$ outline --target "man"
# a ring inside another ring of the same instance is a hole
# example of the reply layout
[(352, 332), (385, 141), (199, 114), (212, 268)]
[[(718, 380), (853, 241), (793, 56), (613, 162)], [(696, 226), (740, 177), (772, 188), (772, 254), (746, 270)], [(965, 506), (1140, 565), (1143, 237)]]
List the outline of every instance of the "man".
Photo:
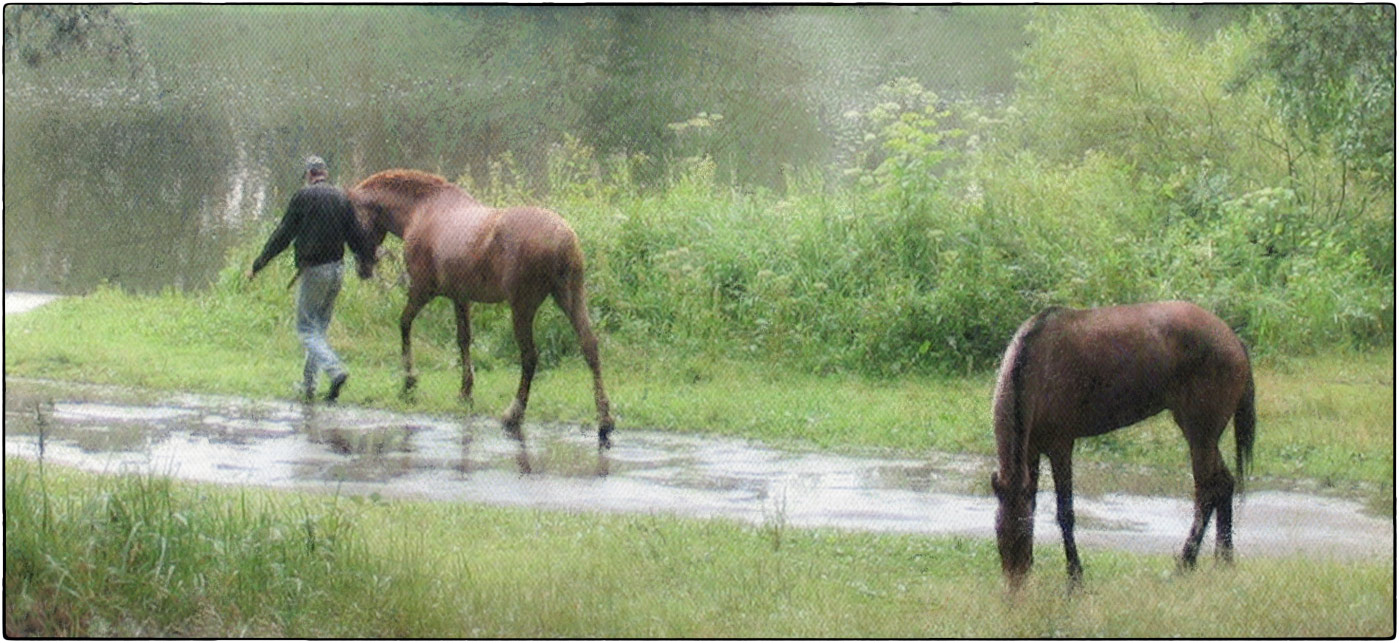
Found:
[(317, 372), (324, 370), (332, 382), (326, 400), (333, 403), (337, 399), (348, 377), (348, 372), (330, 346), (326, 335), (335, 302), (342, 284), (344, 247), (348, 244), (357, 257), (360, 278), (367, 278), (374, 262), (373, 250), (357, 220), (353, 207), (343, 191), (328, 182), (328, 167), (320, 157), (307, 158), (304, 177), (306, 185), (294, 194), (281, 222), (245, 276), (250, 280), (291, 242), (300, 281), (296, 306), (296, 330), (306, 352), (302, 388), (304, 399), (309, 402), (315, 397)]

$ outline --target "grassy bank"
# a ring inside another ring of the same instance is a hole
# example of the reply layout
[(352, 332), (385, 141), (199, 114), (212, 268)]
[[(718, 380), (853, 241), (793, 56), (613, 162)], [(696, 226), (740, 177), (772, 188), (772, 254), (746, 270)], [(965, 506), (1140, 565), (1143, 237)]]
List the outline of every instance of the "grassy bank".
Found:
[[(721, 346), (697, 353), (654, 346), (631, 347), (606, 333), (601, 340), (605, 374), (623, 440), (628, 427), (719, 433), (776, 442), (799, 442), (826, 448), (886, 448), (915, 453), (931, 450), (992, 455), (989, 409), (993, 375), (982, 371), (956, 376), (908, 376), (893, 380), (849, 374), (816, 375), (778, 363), (736, 358)], [(290, 398), (300, 371), (301, 350), (291, 329), (291, 298), (278, 264), (241, 294), (141, 297), (110, 290), (59, 301), (6, 321), (5, 372), (10, 375), (77, 380), (148, 388)], [(1259, 429), (1254, 472), (1263, 478), (1310, 479), (1320, 486), (1382, 498), (1393, 495), (1393, 349), (1365, 352), (1340, 351), (1309, 357), (1267, 357), (1257, 363)], [(417, 360), (422, 378), (415, 400), (401, 400), (395, 315), (401, 293), (379, 291), (390, 286), (351, 278), (341, 299), (349, 311), (332, 325), (331, 339), (354, 371), (343, 398), (349, 405), (499, 415), (509, 403), (519, 378), (512, 345), (489, 338), (508, 334), (503, 307), (477, 306), (477, 403), (469, 410), (456, 400), (460, 374), (452, 342), (432, 339), (451, 334), (450, 306), (443, 299), (432, 304), (418, 322)], [(1081, 443), (1079, 466), (1125, 464), (1163, 473), (1169, 489), (1188, 489), (1188, 455), (1177, 428), (1164, 416), (1143, 425)], [(591, 422), (593, 415), (589, 374), (579, 357), (561, 352), (536, 378), (529, 413), (533, 421)], [(375, 323), (353, 308), (383, 306)], [(549, 307), (541, 327), (560, 321), (563, 315)], [(1226, 458), (1233, 440), (1225, 435)]]
[(1194, 575), (1176, 575), (1169, 557), (1091, 551), (1086, 591), (1070, 599), (1063, 596), (1062, 555), (1046, 547), (1026, 595), (1012, 603), (1003, 594), (994, 545), (989, 539), (948, 539), (785, 529), (778, 519), (756, 526), (665, 517), (578, 514), (210, 487), (141, 476), (100, 476), (6, 460), (5, 630), (8, 636), (347, 637), (774, 637), (1380, 637), (1393, 635), (1393, 563), (1242, 559), (1232, 570), (1207, 563)]

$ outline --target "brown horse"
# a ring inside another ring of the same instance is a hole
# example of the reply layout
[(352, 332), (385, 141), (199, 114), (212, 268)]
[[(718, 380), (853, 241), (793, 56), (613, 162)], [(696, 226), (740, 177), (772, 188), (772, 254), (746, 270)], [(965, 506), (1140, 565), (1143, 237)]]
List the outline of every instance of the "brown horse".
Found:
[(1087, 310), (1052, 308), (1033, 316), (1018, 329), (1003, 357), (993, 402), (993, 417), (1000, 469), (992, 475), (992, 485), (999, 502), (995, 529), (1004, 573), (1012, 590), (1019, 588), (1033, 561), (1033, 520), (1041, 453), (1049, 458), (1057, 501), (1057, 510), (1071, 587), (1081, 584), (1082, 570), (1074, 541), (1071, 466), (1074, 440), (1129, 426), (1168, 409), (1189, 445), (1195, 485), (1194, 520), (1180, 558), (1182, 568), (1192, 569), (1211, 514), (1217, 516), (1216, 556), (1232, 562), (1232, 500), (1235, 484), (1217, 444), (1231, 416), (1234, 420), (1237, 471), (1241, 482), (1251, 458), (1255, 426), (1254, 387), (1248, 354), (1241, 340), (1218, 317), (1188, 302), (1160, 302)]
[(405, 394), (413, 388), (418, 380), (412, 364), (411, 325), (423, 305), (439, 296), (449, 297), (455, 304), (457, 335), (463, 371), (461, 397), (470, 402), (473, 384), (473, 369), (470, 357), (470, 303), (507, 302), (511, 309), (515, 338), (521, 354), (522, 375), (516, 396), (502, 420), (508, 432), (518, 438), (538, 357), (533, 335), (533, 322), (540, 303), (551, 296), (572, 323), (593, 378), (600, 448), (608, 448), (614, 425), (602, 379), (596, 339), (589, 320), (584, 285), (584, 260), (576, 234), (560, 216), (544, 209), (523, 207), (500, 209), (486, 207), (440, 176), (413, 170), (393, 169), (374, 174), (350, 190), (349, 196), (375, 248), (389, 232), (404, 239), (404, 260), (409, 277), (408, 299), (400, 319)]

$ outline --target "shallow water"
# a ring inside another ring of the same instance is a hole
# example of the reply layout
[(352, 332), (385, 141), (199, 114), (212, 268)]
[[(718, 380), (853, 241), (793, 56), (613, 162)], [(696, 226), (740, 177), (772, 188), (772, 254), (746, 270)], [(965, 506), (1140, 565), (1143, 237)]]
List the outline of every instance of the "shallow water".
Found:
[(58, 295), (43, 293), (18, 292), (4, 291), (4, 314), (9, 315), (27, 312), (57, 299)]
[[(154, 472), (188, 480), (410, 498), (582, 511), (661, 513), (803, 527), (992, 537), (995, 501), (985, 489), (991, 463), (979, 457), (939, 454), (894, 458), (783, 450), (747, 440), (623, 428), (614, 435), (614, 449), (599, 453), (594, 435), (572, 425), (527, 424), (524, 445), (505, 436), (496, 419), (450, 415), (402, 414), (370, 409), (200, 395), (158, 395), (115, 388), (5, 379), (5, 455), (37, 458), (42, 445), (44, 460), (100, 472)], [(1253, 491), (1236, 511), (1236, 545), (1241, 555), (1392, 556), (1394, 542), (1393, 521), (1366, 515), (1358, 502), (1297, 493)], [(1165, 554), (1178, 550), (1190, 525), (1192, 506), (1183, 489), (1181, 498), (1124, 495), (1076, 496), (1079, 544)], [(1051, 492), (1042, 490), (1038, 504), (1037, 541), (1057, 544)]]

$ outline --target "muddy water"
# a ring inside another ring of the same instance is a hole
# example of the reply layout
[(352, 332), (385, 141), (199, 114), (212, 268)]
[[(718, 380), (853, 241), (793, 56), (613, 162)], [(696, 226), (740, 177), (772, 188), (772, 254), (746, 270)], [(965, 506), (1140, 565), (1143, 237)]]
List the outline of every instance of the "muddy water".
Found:
[[(399, 414), (369, 409), (192, 395), (165, 396), (109, 388), (7, 379), (5, 389), (5, 455), (37, 458), (42, 427), (45, 460), (101, 472), (153, 472), (195, 481), (303, 489), (338, 489), (340, 493), (588, 511), (661, 513), (806, 527), (991, 537), (995, 503), (984, 489), (991, 463), (980, 458), (940, 454), (894, 458), (780, 450), (745, 440), (628, 429), (617, 432), (615, 448), (599, 454), (594, 437), (573, 426), (527, 424), (524, 446), (504, 436), (496, 420), (445, 415)], [(1244, 555), (1390, 556), (1394, 545), (1393, 521), (1365, 515), (1358, 503), (1303, 494), (1261, 491), (1251, 493), (1236, 513), (1236, 545)], [(1191, 506), (1183, 491), (1179, 498), (1114, 495), (1076, 497), (1080, 544), (1165, 554), (1177, 550), (1189, 526)], [(1058, 542), (1048, 490), (1039, 499), (1037, 539)]]

